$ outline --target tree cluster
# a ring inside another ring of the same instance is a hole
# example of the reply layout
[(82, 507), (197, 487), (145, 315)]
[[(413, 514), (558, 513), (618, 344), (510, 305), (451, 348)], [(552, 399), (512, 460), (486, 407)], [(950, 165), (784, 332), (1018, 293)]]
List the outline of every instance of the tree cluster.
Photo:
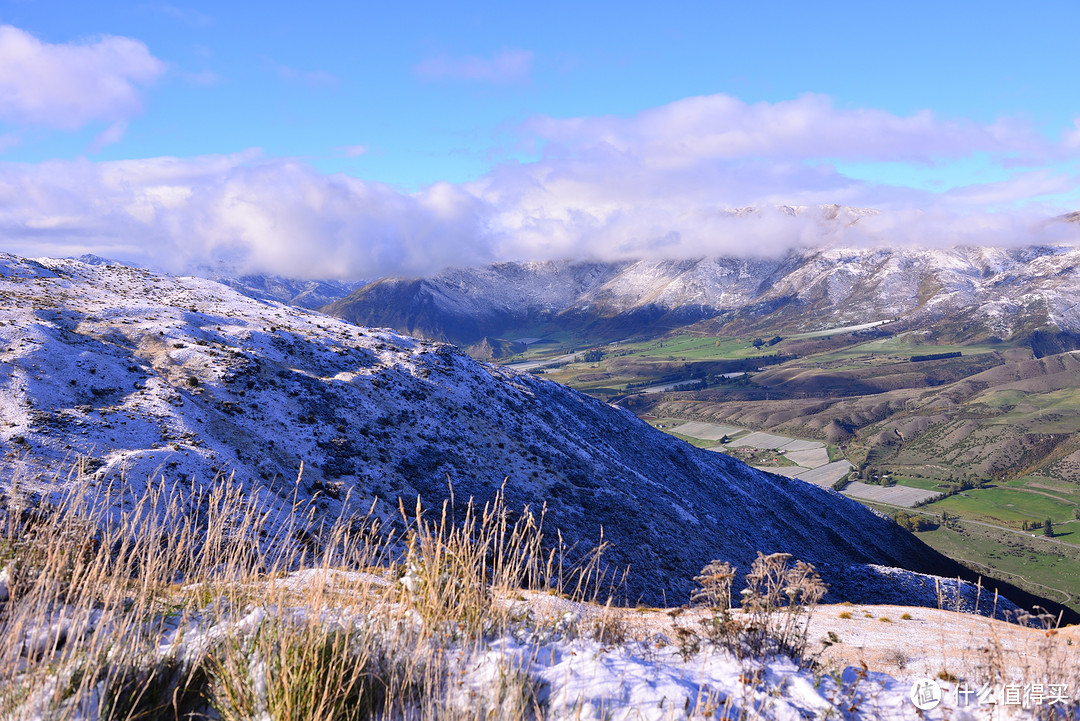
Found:
[(604, 357), (604, 351), (598, 348), (595, 348), (584, 352), (581, 357), (584, 363), (599, 363)]
[(782, 336), (777, 335), (767, 341), (759, 337), (755, 338), (752, 342), (753, 348), (759, 349), (766, 345), (771, 346), (775, 345), (783, 340)]
[(929, 518), (919, 514), (910, 514), (904, 511), (899, 511), (895, 514), (894, 519), (898, 525), (909, 531), (924, 531), (933, 530), (939, 525)]

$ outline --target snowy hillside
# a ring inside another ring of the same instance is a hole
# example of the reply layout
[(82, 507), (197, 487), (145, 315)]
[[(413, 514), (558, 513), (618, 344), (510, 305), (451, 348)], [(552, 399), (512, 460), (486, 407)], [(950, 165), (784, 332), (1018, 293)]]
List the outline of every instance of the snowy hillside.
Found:
[[(604, 263), (510, 263), (447, 271), (426, 279), (385, 279), (368, 285), (325, 308), (329, 313), (358, 322), (388, 326), (465, 345), (488, 335), (515, 339), (535, 324), (550, 322), (554, 328), (629, 334), (707, 319), (753, 325), (766, 319), (777, 330), (802, 331), (902, 317), (913, 328), (946, 321), (944, 332), (958, 338), (1007, 337), (1043, 329), (1080, 333), (1080, 251), (1072, 246), (1007, 248), (962, 247), (950, 249), (860, 248), (794, 251), (779, 258), (711, 258)], [(951, 322), (963, 310), (964, 322)]]
[[(955, 577), (958, 568), (882, 517), (829, 490), (757, 471), (721, 454), (705, 452), (657, 431), (625, 412), (551, 382), (476, 362), (449, 346), (359, 327), (303, 309), (256, 301), (209, 280), (163, 276), (124, 266), (0, 256), (0, 402), (3, 485), (42, 496), (60, 487), (78, 458), (98, 481), (98, 490), (127, 488), (135, 495), (148, 476), (205, 484), (226, 473), (250, 489), (263, 484), (283, 499), (318, 495), (322, 512), (335, 515), (346, 498), (353, 508), (395, 514), (399, 498), (410, 508), (420, 493), (429, 508), (436, 508), (452, 483), (456, 499), (488, 500), (505, 480), (508, 507), (548, 505), (547, 527), (561, 529), (566, 543), (586, 550), (603, 539), (613, 544), (607, 561), (631, 570), (626, 595), (653, 604), (685, 600), (692, 578), (709, 559), (723, 558), (746, 570), (757, 551), (785, 551), (822, 566), (823, 577), (843, 580), (851, 564), (878, 564)], [(850, 601), (874, 600), (874, 584), (846, 584)], [(937, 603), (925, 592), (911, 603)]]
[(366, 283), (362, 281), (350, 282), (335, 280), (301, 280), (271, 275), (249, 274), (241, 275), (203, 266), (194, 270), (193, 274), (219, 282), (250, 297), (260, 300), (274, 301), (310, 309), (317, 309), (343, 298)]

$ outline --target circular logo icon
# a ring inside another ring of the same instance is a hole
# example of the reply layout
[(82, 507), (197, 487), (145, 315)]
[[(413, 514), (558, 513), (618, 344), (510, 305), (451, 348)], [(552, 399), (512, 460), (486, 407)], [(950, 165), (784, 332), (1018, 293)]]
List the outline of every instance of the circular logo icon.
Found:
[(941, 688), (936, 681), (926, 678), (916, 680), (909, 694), (910, 699), (916, 708), (924, 711), (933, 709), (937, 707), (941, 701), (942, 697), (942, 692)]

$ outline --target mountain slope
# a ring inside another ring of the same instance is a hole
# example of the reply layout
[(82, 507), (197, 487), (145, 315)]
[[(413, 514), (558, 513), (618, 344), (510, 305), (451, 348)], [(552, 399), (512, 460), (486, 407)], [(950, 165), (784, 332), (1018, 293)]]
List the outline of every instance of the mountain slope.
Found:
[[(566, 543), (588, 549), (603, 539), (614, 544), (607, 561), (632, 568), (627, 595), (651, 603), (685, 599), (695, 573), (711, 558), (724, 558), (746, 570), (757, 551), (784, 551), (822, 565), (825, 577), (842, 581), (850, 564), (879, 564), (953, 576), (963, 571), (887, 520), (836, 494), (804, 483), (756, 471), (721, 454), (703, 451), (656, 431), (632, 415), (551, 382), (478, 363), (446, 345), (365, 329), (300, 309), (255, 301), (207, 280), (161, 276), (131, 267), (0, 256), (0, 445), (0, 476), (9, 494), (45, 497), (59, 489), (74, 459), (83, 457), (100, 493), (119, 482), (123, 500), (150, 477), (205, 484), (230, 472), (250, 490), (261, 483), (284, 502), (295, 494), (320, 497), (321, 512), (335, 515), (344, 503), (359, 511), (375, 501), (377, 512), (393, 516), (401, 499), (410, 508), (419, 493), (429, 508), (438, 506), (452, 484), (456, 497), (488, 500), (504, 482), (509, 507), (548, 505), (548, 525), (561, 529)], [(853, 601), (874, 594), (866, 586), (846, 592)]]
[(955, 340), (1030, 337), (1040, 331), (1049, 353), (1077, 346), (1080, 335), (1080, 249), (1063, 246), (1034, 246), (1018, 248), (861, 248), (793, 251), (781, 258), (712, 258), (605, 263), (509, 263), (447, 271), (425, 279), (384, 279), (367, 285), (325, 308), (328, 313), (357, 322), (393, 328), (467, 346), (486, 336), (510, 338), (560, 331), (583, 332), (611, 340), (631, 334), (654, 333), (703, 320), (702, 330), (743, 332), (763, 327), (782, 334), (902, 317), (909, 328), (934, 327), (944, 336)]
[(346, 282), (334, 280), (301, 280), (265, 275), (243, 275), (234, 277), (203, 271), (199, 275), (217, 281), (253, 298), (260, 300), (275, 301), (310, 309), (316, 309), (339, 300), (365, 284), (361, 282)]
[(386, 278), (370, 283), (324, 308), (329, 313), (361, 325), (393, 328), (409, 334), (468, 345), (490, 335), (497, 335), (507, 328), (545, 323), (576, 303), (580, 297), (589, 295), (615, 275), (621, 266), (595, 263), (563, 262), (502, 263), (476, 268), (446, 271), (431, 279)]

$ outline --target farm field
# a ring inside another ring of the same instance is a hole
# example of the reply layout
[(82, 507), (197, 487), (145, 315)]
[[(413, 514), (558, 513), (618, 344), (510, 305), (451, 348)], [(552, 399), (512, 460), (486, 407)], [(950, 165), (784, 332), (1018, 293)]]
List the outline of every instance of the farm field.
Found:
[(771, 468), (766, 468), (770, 472), (790, 478), (802, 478), (804, 474), (808, 473), (811, 469), (800, 466), (796, 466), (790, 466)]
[(897, 485), (937, 492), (941, 492), (945, 490), (944, 486), (940, 481), (915, 477), (909, 477), (893, 474), (892, 479), (896, 481)]
[[(953, 517), (997, 526), (1015, 531), (1022, 531), (1025, 523), (1037, 533), (1041, 533), (1042, 524), (1049, 518), (1054, 525), (1055, 533), (1054, 538), (1065, 543), (1080, 543), (1080, 485), (1038, 476), (1031, 476), (1004, 482), (994, 483), (961, 491), (928, 503), (920, 509), (927, 514), (939, 516), (943, 512)], [(893, 488), (925, 494), (922, 500), (947, 492), (951, 484), (935, 479), (893, 475), (896, 484)], [(910, 504), (892, 500), (885, 494), (864, 488), (886, 490), (879, 486), (853, 482), (843, 489), (845, 493), (861, 500), (898, 506), (909, 506)]]
[(813, 484), (825, 487), (831, 487), (850, 473), (853, 467), (849, 462), (845, 460), (833, 462), (811, 469), (805, 473), (798, 476), (800, 479)]
[[(698, 447), (731, 454), (763, 470), (828, 487), (849, 474), (848, 460), (892, 475), (894, 486), (849, 482), (842, 492), (861, 503), (893, 515), (902, 510), (939, 519), (944, 511), (963, 533), (947, 528), (920, 535), (946, 555), (976, 563), (1007, 581), (1023, 575), (1038, 593), (1068, 566), (1074, 544), (1080, 545), (1080, 522), (1075, 520), (1080, 498), (1080, 354), (1064, 353), (1039, 359), (1028, 348), (1002, 343), (955, 344), (908, 332), (893, 333), (887, 324), (871, 328), (792, 334), (771, 346), (753, 349), (751, 337), (724, 337), (677, 334), (666, 338), (604, 346), (604, 357), (593, 363), (578, 362), (546, 370), (546, 376), (665, 422), (664, 430)], [(951, 485), (967, 478), (984, 485), (933, 500)], [(754, 363), (746, 377), (722, 379), (734, 363)], [(1025, 524), (1038, 536), (1047, 517), (1054, 523), (1054, 539), (1032, 538)], [(1080, 610), (1080, 579), (1077, 588), (1063, 586), (1054, 598), (1067, 594)], [(1033, 544), (1023, 562), (1017, 560), (1015, 544), (1026, 539)], [(910, 358), (950, 353), (962, 356), (913, 362)], [(674, 390), (704, 379), (710, 380), (703, 390)], [(766, 342), (776, 335), (760, 333)], [(772, 363), (756, 360), (772, 355)]]
[[(666, 418), (652, 423), (669, 433), (700, 447), (719, 452), (725, 452), (759, 469), (826, 487), (830, 487), (847, 475), (854, 466), (844, 459), (833, 460), (827, 445), (823, 442), (752, 431), (736, 427), (704, 422), (686, 422), (676, 419)], [(725, 445), (718, 442), (726, 436), (731, 440)]]
[(1047, 494), (1031, 492), (1023, 488), (990, 487), (970, 489), (928, 505), (929, 510), (944, 511), (967, 519), (998, 523), (1018, 528), (1024, 521), (1040, 524), (1047, 518), (1057, 523), (1073, 520), (1073, 512), (1077, 504), (1064, 498)]
[(932, 547), (974, 569), (1016, 584), (1032, 592), (1063, 603), (1075, 609), (1080, 608), (1080, 548), (1055, 544), (1038, 536), (1016, 533), (1003, 536), (999, 531), (967, 523), (959, 522), (929, 531), (914, 534)]
[[(763, 449), (780, 449), (795, 440), (789, 437), (759, 432), (754, 432), (733, 441), (728, 445), (734, 448), (750, 446)], [(819, 444), (823, 447), (825, 444)]]
[(803, 450), (793, 450), (789, 447), (793, 444), (789, 444), (785, 448), (787, 458), (799, 465), (805, 466), (809, 468), (814, 468), (828, 464), (830, 460), (828, 451), (824, 445)]
[(937, 492), (906, 486), (884, 486), (869, 484), (858, 481), (849, 482), (841, 492), (858, 500), (874, 501), (898, 506), (913, 507), (920, 503), (936, 496)]
[(767, 345), (757, 348), (752, 345), (753, 337), (742, 338), (706, 336), (683, 334), (659, 340), (625, 343), (621, 343), (611, 351), (645, 357), (668, 358), (684, 360), (719, 359), (738, 359), (759, 357), (774, 354), (776, 350)]
[(718, 441), (725, 436), (733, 436), (745, 430), (732, 426), (726, 426), (708, 423), (698, 422), (689, 422), (677, 426), (671, 429), (671, 432), (693, 437), (704, 440), (709, 440)]

